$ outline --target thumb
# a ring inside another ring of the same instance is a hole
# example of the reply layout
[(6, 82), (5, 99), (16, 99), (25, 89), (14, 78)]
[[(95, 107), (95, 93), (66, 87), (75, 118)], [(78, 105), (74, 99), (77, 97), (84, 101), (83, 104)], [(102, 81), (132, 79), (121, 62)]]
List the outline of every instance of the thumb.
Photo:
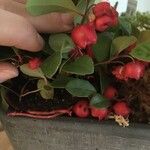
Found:
[(17, 68), (11, 64), (7, 63), (0, 62), (0, 83), (7, 81), (7, 80), (18, 76), (19, 73), (18, 72)]

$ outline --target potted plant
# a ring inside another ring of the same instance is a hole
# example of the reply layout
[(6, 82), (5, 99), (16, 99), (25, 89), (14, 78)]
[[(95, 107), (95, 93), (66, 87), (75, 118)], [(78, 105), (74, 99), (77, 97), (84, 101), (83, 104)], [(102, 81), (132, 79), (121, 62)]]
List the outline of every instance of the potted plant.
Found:
[[(56, 150), (60, 149), (71, 150), (77, 149), (82, 150), (87, 149), (92, 150), (107, 149), (150, 149), (149, 139), (150, 137), (149, 133), (150, 101), (150, 69), (149, 65), (150, 59), (150, 30), (141, 31), (124, 17), (119, 17), (115, 7), (113, 7), (107, 2), (102, 2), (95, 5), (94, 0), (50, 0), (46, 0), (42, 1), (38, 0), (29, 0), (27, 4), (27, 10), (34, 15), (40, 15), (52, 12), (68, 12), (74, 14), (74, 29), (69, 33), (63, 33), (47, 35), (43, 35), (46, 44), (42, 52), (34, 53), (22, 52), (15, 48), (9, 48), (14, 50), (15, 54), (10, 57), (7, 52), (5, 59), (17, 66), (20, 71), (20, 75), (16, 78), (1, 85), (1, 95), (2, 99), (0, 116), (3, 124), (15, 148), (20, 150), (33, 149), (52, 149)], [(128, 128), (120, 128), (114, 121), (120, 125)], [(129, 120), (131, 123), (129, 127)]]

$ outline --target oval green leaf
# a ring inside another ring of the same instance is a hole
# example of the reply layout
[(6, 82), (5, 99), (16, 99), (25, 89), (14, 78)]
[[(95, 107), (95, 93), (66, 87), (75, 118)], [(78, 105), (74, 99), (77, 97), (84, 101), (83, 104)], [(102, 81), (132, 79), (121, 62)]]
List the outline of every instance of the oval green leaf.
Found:
[(61, 33), (59, 34), (54, 34), (50, 36), (49, 40), (49, 44), (52, 49), (57, 52), (58, 51), (64, 53), (66, 53), (72, 50), (75, 46), (71, 38), (66, 34)]
[(7, 91), (8, 93), (7, 89), (6, 89), (2, 87), (0, 89), (0, 97), (1, 95), (0, 102), (0, 106), (2, 110), (7, 111), (9, 106), (6, 101), (7, 101)]
[(46, 84), (44, 80), (40, 79), (37, 83), (37, 86), (40, 91), (40, 93), (41, 97), (47, 100), (49, 99), (53, 99), (54, 95), (54, 88), (51, 87), (50, 83), (48, 83)]
[(115, 56), (113, 55), (118, 54), (127, 48), (131, 45), (137, 42), (137, 38), (133, 36), (122, 36), (115, 38), (112, 43), (110, 56)]
[(60, 52), (56, 52), (54, 53), (52, 54), (54, 55), (49, 56), (43, 63), (41, 66), (41, 68), (46, 77), (51, 78), (54, 76), (57, 71), (61, 63), (62, 59), (62, 54)]
[(73, 74), (82, 75), (86, 75), (94, 73), (94, 65), (93, 61), (90, 57), (86, 56), (81, 56), (83, 57), (80, 57), (73, 62), (69, 62), (64, 65), (62, 69), (62, 71)]
[(80, 14), (79, 10), (77, 8), (72, 1), (73, 0), (28, 0), (27, 5), (26, 3), (26, 8), (28, 12), (29, 12), (33, 15), (41, 15), (53, 12), (75, 12), (79, 14)]
[(20, 68), (21, 72), (25, 74), (26, 75), (33, 77), (41, 78), (45, 78), (44, 74), (41, 69), (41, 68), (34, 69), (30, 69), (28, 66), (28, 64), (24, 64), (20, 66)]
[(62, 75), (58, 75), (56, 79), (53, 81), (52, 80), (51, 86), (54, 88), (65, 88), (68, 82), (74, 79), (73, 77), (69, 77)]
[(107, 108), (110, 104), (109, 100), (108, 100), (99, 94), (98, 93), (92, 97), (90, 103), (90, 105), (95, 107), (98, 108)]
[(150, 42), (145, 42), (140, 44), (135, 48), (134, 48), (130, 54), (132, 54), (130, 55), (137, 59), (148, 62), (150, 62)]
[(95, 88), (89, 81), (78, 79), (73, 79), (75, 80), (71, 80), (66, 86), (66, 90), (72, 95), (78, 97), (88, 97), (94, 94), (95, 92), (96, 94), (96, 90)]
[(95, 57), (98, 62), (103, 61), (108, 59), (110, 55), (110, 49), (112, 41), (112, 39), (114, 35), (108, 32), (103, 33), (99, 34), (98, 35), (98, 39), (96, 44), (94, 46), (93, 44), (93, 49), (95, 56)]

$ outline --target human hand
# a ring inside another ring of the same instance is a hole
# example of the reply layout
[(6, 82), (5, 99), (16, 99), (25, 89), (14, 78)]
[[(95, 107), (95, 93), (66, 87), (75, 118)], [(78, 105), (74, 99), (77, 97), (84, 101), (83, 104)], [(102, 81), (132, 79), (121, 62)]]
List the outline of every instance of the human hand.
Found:
[[(39, 34), (38, 32), (50, 33), (55, 32), (63, 32), (71, 30), (72, 26), (73, 26), (72, 21), (73, 19), (71, 15), (62, 13), (52, 13), (40, 16), (37, 16), (37, 17), (29, 15), (25, 8), (25, 6), (26, 0), (0, 0), (0, 45), (5, 46), (13, 46), (17, 48), (34, 52), (41, 50), (44, 44), (44, 42), (42, 38)], [(0, 83), (1, 83), (11, 78), (18, 76), (18, 71), (12, 64), (4, 63), (0, 62)]]

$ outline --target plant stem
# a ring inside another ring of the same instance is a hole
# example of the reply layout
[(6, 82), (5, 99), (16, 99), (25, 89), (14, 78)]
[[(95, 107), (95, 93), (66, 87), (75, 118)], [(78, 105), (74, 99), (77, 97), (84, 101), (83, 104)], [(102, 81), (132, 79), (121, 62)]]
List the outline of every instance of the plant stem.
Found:
[(12, 48), (14, 52), (18, 58), (19, 62), (22, 62), (22, 58), (20, 54), (19, 55), (19, 50), (17, 48), (13, 47)]
[(112, 62), (113, 60), (121, 58), (129, 58), (133, 60), (133, 61), (135, 60), (131, 57), (133, 56), (127, 55), (123, 55), (119, 56), (116, 56), (109, 60), (104, 62), (99, 62), (93, 66), (100, 66), (98, 65), (108, 64)]
[(0, 84), (0, 86), (10, 91), (14, 94), (19, 97), (19, 94), (14, 91), (6, 86), (2, 84)]
[(21, 95), (20, 96), (20, 97), (24, 97), (31, 94), (36, 93), (42, 90), (43, 89), (36, 89), (38, 90), (34, 90)]

